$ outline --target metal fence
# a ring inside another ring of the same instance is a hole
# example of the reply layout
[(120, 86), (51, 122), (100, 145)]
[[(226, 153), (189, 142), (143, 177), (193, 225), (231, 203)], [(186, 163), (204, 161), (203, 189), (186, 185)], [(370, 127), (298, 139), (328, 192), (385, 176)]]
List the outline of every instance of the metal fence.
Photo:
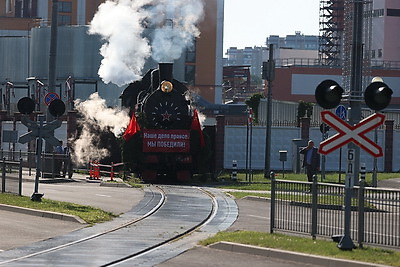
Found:
[[(343, 235), (344, 229), (345, 210), (343, 205), (344, 201), (345, 189), (344, 185), (331, 184), (325, 183), (318, 183), (316, 177), (314, 182), (302, 182), (282, 180), (277, 180), (272, 176), (271, 205), (271, 225), (270, 232), (277, 230), (308, 234), (315, 238), (316, 236), (339, 237)], [(361, 246), (365, 243), (367, 244), (397, 247), (400, 245), (400, 190), (364, 187), (365, 181), (361, 180), (359, 186), (354, 186), (352, 197), (350, 236), (355, 241)]]
[[(67, 177), (71, 178), (72, 176), (73, 168), (70, 154), (45, 153), (41, 153), (41, 166), (40, 166), (42, 178), (48, 178)], [(37, 156), (35, 152), (11, 151), (1, 150), (0, 151), (0, 158), (10, 161), (17, 161), (21, 158), (23, 167), (27, 168), (30, 176), (31, 172), (36, 170), (36, 164)]]
[(1, 192), (4, 193), (6, 192), (11, 193), (16, 193), (14, 194), (22, 195), (22, 158), (18, 161), (7, 161), (4, 157), (1, 162), (1, 170), (2, 174), (1, 179)]

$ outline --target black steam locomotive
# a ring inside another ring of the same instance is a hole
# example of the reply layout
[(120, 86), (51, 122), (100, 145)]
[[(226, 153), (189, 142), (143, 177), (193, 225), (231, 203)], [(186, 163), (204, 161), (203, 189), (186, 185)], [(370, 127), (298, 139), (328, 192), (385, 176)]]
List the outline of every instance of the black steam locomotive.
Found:
[(141, 79), (130, 84), (124, 91), (121, 96), (123, 106), (130, 109), (131, 121), (124, 135), (123, 151), (122, 155), (124, 164), (133, 172), (138, 173), (145, 182), (166, 182), (177, 181), (182, 182), (189, 181), (194, 173), (199, 171), (199, 162), (204, 154), (205, 144), (204, 136), (200, 126), (196, 110), (191, 107), (188, 97), (188, 88), (179, 81), (174, 79), (172, 73), (173, 65), (169, 63), (160, 63), (158, 69), (151, 69)]

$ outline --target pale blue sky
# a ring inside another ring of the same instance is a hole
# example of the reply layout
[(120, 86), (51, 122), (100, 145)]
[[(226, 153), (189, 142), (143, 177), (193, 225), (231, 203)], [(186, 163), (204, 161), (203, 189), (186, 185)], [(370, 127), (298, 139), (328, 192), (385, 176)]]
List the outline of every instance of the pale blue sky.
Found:
[(295, 31), (300, 31), (306, 35), (319, 35), (319, 0), (225, 0), (224, 27), (224, 54), (227, 48), (234, 46), (241, 48), (248, 46), (265, 46), (266, 37), (270, 35), (277, 35), (284, 36), (295, 33)]

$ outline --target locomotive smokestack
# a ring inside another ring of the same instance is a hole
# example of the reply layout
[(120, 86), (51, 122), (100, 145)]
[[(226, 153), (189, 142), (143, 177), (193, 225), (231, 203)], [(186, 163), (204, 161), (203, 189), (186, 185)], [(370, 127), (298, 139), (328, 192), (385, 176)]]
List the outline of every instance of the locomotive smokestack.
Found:
[(172, 71), (173, 73), (173, 63), (159, 63), (159, 79), (160, 83), (163, 81), (168, 81), (172, 82), (173, 78)]

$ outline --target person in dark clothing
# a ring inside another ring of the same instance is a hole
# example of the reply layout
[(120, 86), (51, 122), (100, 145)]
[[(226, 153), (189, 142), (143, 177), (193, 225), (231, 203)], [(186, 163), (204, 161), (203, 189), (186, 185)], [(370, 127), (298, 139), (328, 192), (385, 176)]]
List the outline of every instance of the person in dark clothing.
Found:
[(311, 140), (308, 141), (308, 146), (302, 149), (301, 149), (299, 153), (304, 155), (303, 166), (306, 170), (307, 177), (309, 182), (313, 182), (313, 177), (319, 169), (320, 167), (320, 156), (318, 152), (318, 148), (314, 146), (314, 142)]

